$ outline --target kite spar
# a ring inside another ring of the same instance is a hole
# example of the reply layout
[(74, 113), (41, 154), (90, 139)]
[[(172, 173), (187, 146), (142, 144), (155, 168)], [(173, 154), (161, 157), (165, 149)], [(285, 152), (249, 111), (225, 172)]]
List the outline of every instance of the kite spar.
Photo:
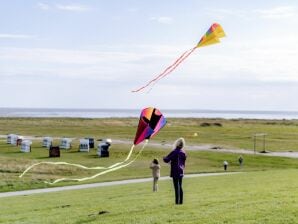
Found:
[(143, 86), (137, 89), (132, 91), (133, 92), (139, 92), (145, 89), (150, 86), (152, 86), (158, 82), (158, 81), (166, 76), (172, 72), (187, 58), (198, 48), (215, 44), (220, 42), (220, 38), (224, 37), (225, 33), (223, 29), (220, 24), (214, 22), (205, 34), (200, 40), (196, 46), (184, 52), (184, 53), (162, 72), (153, 79)]

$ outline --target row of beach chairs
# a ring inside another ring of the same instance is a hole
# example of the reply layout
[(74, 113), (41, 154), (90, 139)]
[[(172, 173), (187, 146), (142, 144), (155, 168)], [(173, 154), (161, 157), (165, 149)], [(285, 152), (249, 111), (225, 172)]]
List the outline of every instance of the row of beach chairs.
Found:
[[(61, 149), (70, 149), (72, 146), (72, 139), (70, 138), (62, 138), (60, 141), (60, 145), (58, 146), (53, 146), (53, 138), (51, 137), (44, 137), (42, 140), (42, 146), (55, 151), (54, 154), (57, 155), (52, 157), (59, 157), (60, 155), (60, 150), (58, 154), (57, 152), (58, 148)], [(7, 144), (11, 144), (17, 146), (21, 146), (21, 152), (31, 152), (31, 149), (32, 141), (24, 138), (25, 137), (14, 134), (11, 134), (7, 135)], [(109, 148), (111, 144), (111, 140), (110, 139), (106, 139), (101, 141), (98, 145), (97, 149), (97, 154), (101, 157), (109, 157)], [(79, 151), (82, 152), (88, 152), (91, 150), (90, 149), (94, 148), (94, 138), (83, 138), (85, 139), (80, 139), (79, 146)], [(51, 154), (50, 152), (50, 156), (51, 158)], [(56, 147), (53, 149), (51, 148)]]

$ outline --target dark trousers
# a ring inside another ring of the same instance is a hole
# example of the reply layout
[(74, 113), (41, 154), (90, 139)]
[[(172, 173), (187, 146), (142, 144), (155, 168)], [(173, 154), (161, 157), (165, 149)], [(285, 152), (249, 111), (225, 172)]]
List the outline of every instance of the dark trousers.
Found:
[(182, 178), (184, 177), (173, 177), (173, 182), (175, 190), (175, 203), (178, 204), (183, 204), (183, 195), (182, 182)]

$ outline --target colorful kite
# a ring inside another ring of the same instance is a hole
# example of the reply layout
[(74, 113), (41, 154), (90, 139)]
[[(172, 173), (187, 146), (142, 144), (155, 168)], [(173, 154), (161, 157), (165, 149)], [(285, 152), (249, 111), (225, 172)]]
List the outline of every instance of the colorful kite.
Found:
[(169, 66), (161, 73), (153, 79), (148, 82), (147, 84), (137, 89), (132, 91), (133, 92), (138, 92), (150, 86), (151, 85), (152, 86), (158, 82), (158, 81), (166, 76), (172, 72), (188, 57), (198, 48), (215, 44), (220, 42), (220, 38), (224, 37), (225, 33), (220, 24), (214, 22), (208, 30), (195, 47), (184, 52), (174, 63)]
[(142, 110), (138, 126), (134, 142), (134, 146), (146, 139), (149, 139), (155, 135), (161, 128), (165, 126), (166, 122), (166, 120), (159, 110), (155, 108), (150, 107)]
[[(26, 173), (34, 167), (42, 164), (59, 165), (68, 165), (77, 167), (82, 169), (91, 170), (104, 170), (92, 176), (83, 178), (63, 178), (57, 179), (52, 182), (44, 182), (50, 184), (54, 184), (63, 181), (83, 181), (93, 179), (101, 175), (123, 168), (129, 165), (135, 161), (140, 155), (147, 144), (149, 139), (159, 132), (160, 129), (165, 126), (166, 120), (159, 110), (155, 108), (150, 107), (142, 110), (138, 126), (135, 137), (134, 143), (131, 148), (125, 160), (121, 162), (116, 163), (108, 167), (88, 167), (78, 164), (69, 163), (65, 162), (44, 162), (36, 163), (28, 167), (19, 177), (23, 177)], [(133, 159), (129, 161), (132, 154), (135, 146), (144, 141), (145, 139), (145, 143), (139, 151), (137, 155)]]

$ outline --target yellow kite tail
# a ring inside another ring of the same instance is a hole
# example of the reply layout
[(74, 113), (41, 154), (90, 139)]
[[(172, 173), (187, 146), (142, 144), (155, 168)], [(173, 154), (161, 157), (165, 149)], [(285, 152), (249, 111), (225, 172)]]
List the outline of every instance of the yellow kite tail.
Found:
[(99, 166), (95, 167), (88, 167), (78, 164), (63, 162), (42, 162), (36, 163), (28, 167), (19, 177), (20, 178), (21, 178), (29, 171), (34, 167), (42, 164), (57, 165), (65, 165), (74, 166), (82, 169), (91, 170), (109, 169), (119, 165), (127, 161), (130, 157), (133, 151), (134, 147), (134, 145), (133, 145), (130, 150), (127, 157), (124, 161), (120, 162), (119, 162), (108, 167), (103, 167)]
[(135, 158), (128, 162), (129, 163), (124, 163), (126, 161), (130, 158), (131, 153), (134, 147), (134, 144), (132, 147), (129, 156), (127, 156), (126, 160), (122, 162), (120, 162), (125, 164), (115, 167), (113, 167), (107, 170), (101, 172), (89, 177), (81, 178), (61, 178), (56, 180), (52, 182), (46, 182), (44, 183), (51, 184), (55, 184), (62, 181), (77, 181), (79, 182), (88, 180), (93, 179), (97, 177), (107, 173), (112, 172), (125, 167), (131, 164), (132, 163), (139, 157), (146, 146), (148, 142), (148, 140), (146, 140), (144, 144), (138, 153), (135, 157)]

